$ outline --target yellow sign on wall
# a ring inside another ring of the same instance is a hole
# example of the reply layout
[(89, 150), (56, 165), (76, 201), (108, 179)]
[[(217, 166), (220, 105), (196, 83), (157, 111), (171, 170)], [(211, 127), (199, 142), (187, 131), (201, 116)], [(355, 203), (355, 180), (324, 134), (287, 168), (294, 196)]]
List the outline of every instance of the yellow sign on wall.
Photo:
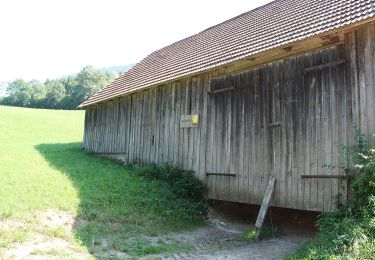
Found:
[(181, 116), (180, 124), (180, 128), (197, 128), (199, 125), (199, 115), (197, 114), (193, 115), (185, 115)]

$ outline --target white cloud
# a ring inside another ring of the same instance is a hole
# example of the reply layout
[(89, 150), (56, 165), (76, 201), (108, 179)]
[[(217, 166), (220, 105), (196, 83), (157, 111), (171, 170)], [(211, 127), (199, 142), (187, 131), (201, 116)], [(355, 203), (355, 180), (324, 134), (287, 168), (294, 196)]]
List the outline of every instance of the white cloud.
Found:
[(29, 79), (35, 78), (41, 80), (77, 72), (85, 65), (93, 65), (98, 67), (120, 65), (137, 62), (151, 52), (242, 13), (269, 2), (271, 0), (260, 0), (256, 1), (242, 0), (225, 1), (221, 0), (200, 0), (181, 1), (161, 0), (157, 1), (145, 0), (129, 1), (109, 0), (1, 0), (0, 6), (0, 81), (12, 80), (18, 77)]

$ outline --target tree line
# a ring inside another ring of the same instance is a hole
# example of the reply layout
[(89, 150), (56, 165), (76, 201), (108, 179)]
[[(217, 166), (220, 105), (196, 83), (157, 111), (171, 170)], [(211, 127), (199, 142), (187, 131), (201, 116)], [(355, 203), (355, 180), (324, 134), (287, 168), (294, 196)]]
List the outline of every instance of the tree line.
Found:
[(76, 109), (78, 105), (119, 76), (117, 72), (104, 72), (91, 66), (85, 66), (78, 74), (73, 76), (69, 76), (57, 79), (47, 79), (44, 83), (37, 80), (26, 81), (22, 79), (17, 79), (10, 83), (7, 88), (7, 96), (0, 99), (0, 104), (4, 105), (25, 107), (53, 109)]

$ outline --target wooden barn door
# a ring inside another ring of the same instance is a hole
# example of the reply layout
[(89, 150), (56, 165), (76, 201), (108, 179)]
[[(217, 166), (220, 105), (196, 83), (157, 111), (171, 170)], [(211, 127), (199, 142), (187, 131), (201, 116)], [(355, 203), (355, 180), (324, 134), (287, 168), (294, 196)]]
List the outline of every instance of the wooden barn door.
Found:
[(232, 123), (231, 119), (233, 106), (233, 97), (234, 87), (229, 80), (223, 77), (215, 79), (211, 80), (210, 90), (208, 99), (207, 134), (206, 163), (206, 172), (209, 189), (209, 196), (212, 198), (222, 200), (229, 200), (228, 195), (231, 194), (231, 189), (237, 189), (233, 187), (236, 180), (231, 161), (232, 145), (231, 139)]
[[(346, 83), (346, 69), (344, 61), (335, 59), (331, 60), (335, 50), (327, 50), (312, 56), (312, 63), (319, 64), (306, 67), (300, 76), (291, 77), (287, 76), (287, 71), (296, 71), (301, 64), (293, 60), (285, 63), (283, 68), (274, 70), (272, 83), (270, 88), (272, 109), (270, 115), (270, 137), (272, 145), (272, 159), (273, 173), (277, 179), (277, 183), (275, 187), (274, 204), (283, 207), (305, 209), (315, 211), (332, 211), (335, 207), (339, 191), (346, 198), (346, 181), (342, 179), (343, 173), (340, 169), (340, 145), (346, 144), (350, 135), (352, 120), (350, 115), (351, 107), (350, 99), (351, 95)], [(314, 60), (314, 57), (320, 57), (326, 54), (328, 61)]]
[(345, 61), (336, 59), (332, 61), (332, 56), (336, 53), (334, 48), (328, 56), (327, 62), (306, 68), (304, 72), (304, 100), (299, 109), (305, 110), (305, 115), (303, 124), (306, 130), (303, 140), (297, 135), (297, 142), (303, 142), (305, 147), (304, 156), (305, 165), (304, 172), (300, 173), (300, 181), (303, 188), (303, 204), (305, 208), (309, 210), (326, 211), (331, 211), (335, 209), (337, 202), (337, 197), (340, 193), (345, 200), (346, 196), (346, 180), (342, 178), (345, 175), (339, 166), (343, 161), (340, 152), (340, 146), (346, 144), (350, 138), (352, 129), (351, 102), (351, 93), (346, 81), (346, 65)]
[(268, 89), (263, 86), (263, 79), (267, 74), (259, 68), (247, 72), (211, 79), (210, 92), (208, 99), (207, 130), (206, 163), (207, 181), (209, 192), (209, 197), (214, 199), (258, 204), (262, 202), (262, 197), (267, 184), (267, 177), (271, 174), (270, 155), (270, 145), (268, 135), (269, 93)]

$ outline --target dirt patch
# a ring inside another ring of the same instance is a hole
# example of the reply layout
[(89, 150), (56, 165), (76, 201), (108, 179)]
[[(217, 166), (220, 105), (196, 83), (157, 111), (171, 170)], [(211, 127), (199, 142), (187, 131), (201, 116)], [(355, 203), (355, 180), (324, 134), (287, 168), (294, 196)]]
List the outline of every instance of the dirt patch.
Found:
[[(190, 231), (174, 232), (153, 237), (141, 237), (151, 245), (156, 245), (161, 241), (166, 244), (177, 244), (189, 249), (182, 252), (168, 255), (162, 254), (146, 256), (142, 259), (281, 259), (294, 250), (297, 246), (313, 237), (316, 231), (313, 223), (316, 215), (311, 213), (285, 210), (273, 208), (267, 218), (266, 225), (274, 225), (282, 229), (282, 237), (271, 237), (266, 240), (258, 242), (250, 242), (239, 239), (240, 235), (249, 230), (255, 221), (257, 209), (250, 206), (216, 203), (208, 215), (208, 226)], [(99, 240), (102, 250), (93, 256), (88, 253), (86, 248), (79, 245), (74, 237), (74, 231), (80, 223), (86, 223), (74, 218), (72, 214), (60, 211), (49, 210), (44, 212), (40, 212), (31, 217), (32, 221), (24, 223), (17, 221), (8, 220), (0, 222), (2, 229), (27, 228), (30, 232), (30, 237), (27, 241), (13, 243), (11, 247), (0, 252), (0, 258), (5, 259), (58, 259), (62, 258), (77, 259), (91, 259), (92, 257), (126, 259), (130, 256), (123, 252), (113, 249), (106, 239)], [(128, 238), (124, 243), (129, 242)]]
[(25, 225), (25, 224), (19, 221), (9, 220), (0, 220), (0, 228), (5, 230), (10, 229), (24, 227)]
[(22, 242), (14, 241), (11, 247), (0, 250), (0, 255), (2, 259), (57, 259), (63, 257), (68, 257), (71, 259), (88, 259), (93, 257), (86, 253), (74, 243), (74, 237), (72, 233), (73, 229), (74, 217), (72, 214), (66, 212), (51, 210), (37, 213), (27, 217), (28, 221), (24, 222), (9, 220), (1, 221), (1, 227), (13, 230), (20, 228), (28, 230), (28, 239)]
[(4, 259), (50, 259), (54, 257), (67, 257), (75, 259), (86, 259), (90, 256), (77, 252), (76, 245), (73, 245), (69, 242), (59, 238), (47, 239), (43, 236), (37, 236), (35, 235), (32, 242), (19, 243), (14, 247), (8, 250), (4, 254)]
[[(240, 219), (243, 214), (237, 215), (232, 213), (228, 214), (217, 208), (216, 210), (212, 209), (209, 214), (209, 218), (210, 226), (189, 232), (175, 233), (168, 234), (173, 240), (183, 244), (189, 245), (192, 249), (188, 252), (180, 253), (167, 256), (155, 256), (150, 258), (153, 259), (242, 259), (281, 259), (296, 249), (297, 246), (310, 239), (314, 236), (314, 232), (306, 231), (296, 233), (296, 229), (291, 232), (287, 232), (280, 237), (272, 237), (266, 240), (258, 242), (251, 242), (240, 240), (238, 236), (253, 227), (249, 219)], [(150, 259), (149, 257), (144, 259)]]
[(73, 215), (66, 212), (60, 211), (51, 210), (47, 210), (36, 215), (37, 221), (42, 225), (53, 228), (60, 227), (64, 228), (67, 231), (72, 231), (75, 220)]

